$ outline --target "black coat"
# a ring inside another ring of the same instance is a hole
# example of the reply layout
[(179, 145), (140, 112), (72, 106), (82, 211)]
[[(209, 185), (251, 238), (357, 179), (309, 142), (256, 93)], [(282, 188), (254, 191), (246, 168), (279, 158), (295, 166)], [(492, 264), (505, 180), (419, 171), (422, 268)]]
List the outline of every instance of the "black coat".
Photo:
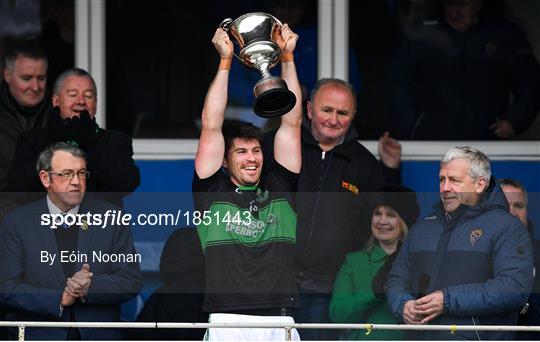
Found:
[[(322, 151), (306, 124), (302, 129), (302, 166), (297, 189), (296, 206), (298, 217), (295, 257), (296, 279), (301, 288), (324, 293), (331, 293), (335, 276), (347, 253), (361, 249), (369, 234), (365, 223), (369, 213), (369, 193), (377, 190), (385, 181), (381, 166), (377, 160), (358, 140), (355, 130), (351, 127), (343, 142), (327, 152)], [(264, 136), (263, 146), (266, 166), (272, 161), (274, 131)]]
[(7, 177), (11, 162), (15, 152), (15, 148), (18, 136), (23, 132), (35, 128), (45, 126), (49, 115), (50, 104), (48, 95), (46, 95), (42, 103), (35, 108), (31, 109), (26, 109), (20, 106), (12, 96), (9, 91), (8, 86), (4, 81), (0, 86), (0, 192), (4, 189), (6, 185)]
[(420, 34), (404, 38), (396, 53), (390, 74), (391, 79), (390, 96), (393, 115), (401, 129), (403, 138), (426, 140), (487, 140), (498, 139), (489, 128), (498, 119), (511, 121), (517, 135), (527, 129), (540, 109), (540, 69), (525, 35), (517, 26), (506, 21), (480, 21), (463, 33), (456, 31), (441, 20), (440, 24), (431, 24), (418, 30)]
[[(90, 173), (90, 177), (87, 181), (87, 192), (95, 192), (107, 193), (100, 196), (121, 207), (121, 199), (126, 193), (130, 193), (136, 189), (140, 183), (140, 176), (138, 167), (134, 163), (133, 157), (132, 139), (119, 131), (99, 129), (97, 142), (91, 151), (87, 151), (87, 169)], [(39, 154), (48, 146), (54, 142), (48, 128), (39, 128), (21, 134), (18, 139), (14, 158), (8, 176), (6, 191), (11, 192), (40, 192), (44, 191), (36, 170), (36, 165)], [(29, 198), (17, 201), (27, 203)]]

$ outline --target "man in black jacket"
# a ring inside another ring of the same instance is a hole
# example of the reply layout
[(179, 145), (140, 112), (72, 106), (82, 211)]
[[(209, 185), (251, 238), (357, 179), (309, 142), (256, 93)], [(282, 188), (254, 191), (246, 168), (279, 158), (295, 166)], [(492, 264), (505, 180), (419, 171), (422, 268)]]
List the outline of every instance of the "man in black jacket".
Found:
[(47, 119), (50, 106), (49, 98), (46, 94), (46, 88), (48, 61), (44, 52), (32, 41), (17, 42), (6, 51), (4, 58), (3, 80), (0, 86), (0, 192), (5, 188), (7, 176), (11, 161), (14, 155), (17, 138), (24, 131), (45, 125)]
[[(92, 173), (92, 177), (88, 179), (87, 186), (89, 192), (108, 192), (100, 196), (115, 204), (122, 206), (122, 195), (134, 191), (140, 183), (139, 170), (132, 157), (133, 153), (132, 142), (129, 137), (118, 131), (101, 129), (94, 120), (96, 114), (97, 102), (96, 86), (92, 77), (84, 70), (77, 68), (65, 70), (58, 78), (53, 89), (52, 103), (54, 107), (49, 121), (46, 127), (32, 130), (21, 134), (18, 139), (15, 154), (8, 176), (8, 184), (5, 190), (13, 192), (41, 192), (42, 188), (35, 172), (35, 164), (40, 152), (52, 143), (62, 141), (76, 146), (83, 150), (88, 156), (88, 170)], [(27, 197), (21, 202), (29, 202)]]
[[(324, 78), (318, 81), (313, 90), (307, 105), (308, 122), (304, 121), (302, 129), (302, 167), (300, 173), (296, 203), (298, 216), (297, 239), (295, 250), (296, 281), (299, 287), (301, 308), (294, 313), (295, 321), (299, 323), (329, 323), (328, 308), (336, 274), (347, 253), (361, 248), (369, 234), (369, 227), (366, 220), (369, 192), (373, 192), (386, 182), (400, 183), (399, 156), (394, 169), (383, 166), (384, 172), (376, 158), (358, 141), (357, 133), (351, 123), (356, 113), (356, 97), (354, 89), (349, 83), (339, 79)], [(302, 339), (312, 340), (316, 339), (333, 340), (337, 339), (332, 330), (310, 330), (303, 329), (301, 333)], [(389, 156), (388, 149), (401, 151), (398, 143), (386, 134), (380, 139), (380, 153)], [(273, 133), (268, 133), (264, 138), (264, 156), (272, 156), (273, 140)], [(269, 165), (270, 161), (265, 161), (265, 165)]]
[(443, 0), (443, 16), (435, 20), (425, 20), (419, 28), (403, 37), (390, 68), (390, 97), (393, 119), (399, 127), (403, 138), (422, 140), (487, 140), (508, 139), (527, 130), (540, 109), (540, 68), (524, 32), (517, 26), (501, 17), (487, 15), (484, 7), (489, 2), (482, 0)]
[[(50, 103), (49, 98), (46, 94), (46, 88), (48, 61), (46, 55), (34, 40), (18, 42), (7, 48), (4, 58), (3, 80), (0, 85), (0, 192), (6, 187), (7, 176), (12, 159), (14, 155), (17, 138), (23, 132), (33, 128), (45, 126), (49, 115)], [(0, 219), (10, 209), (11, 205), (9, 199), (0, 195)], [(6, 330), (0, 328), (0, 339), (7, 339)]]

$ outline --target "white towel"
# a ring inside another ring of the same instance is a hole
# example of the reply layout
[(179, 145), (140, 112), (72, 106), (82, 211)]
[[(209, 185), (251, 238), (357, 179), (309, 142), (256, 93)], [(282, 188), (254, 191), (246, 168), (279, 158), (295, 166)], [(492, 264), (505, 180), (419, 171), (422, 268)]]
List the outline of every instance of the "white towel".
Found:
[[(205, 335), (205, 340), (214, 341), (286, 341), (286, 333), (284, 328), (209, 328)], [(210, 323), (294, 323), (294, 319), (289, 316), (259, 316), (234, 314), (212, 313), (209, 318)], [(300, 337), (296, 329), (291, 329), (291, 340), (296, 341), (300, 341)]]

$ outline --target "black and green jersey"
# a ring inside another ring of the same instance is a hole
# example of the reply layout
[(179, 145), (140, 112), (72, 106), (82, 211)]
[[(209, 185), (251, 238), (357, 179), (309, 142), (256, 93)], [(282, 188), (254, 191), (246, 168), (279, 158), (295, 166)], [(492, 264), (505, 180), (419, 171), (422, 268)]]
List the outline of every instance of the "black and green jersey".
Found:
[(193, 192), (195, 204), (200, 220), (198, 231), (206, 261), (206, 292), (203, 310), (209, 312), (220, 312), (296, 306), (296, 290), (293, 265), (294, 246), (296, 238), (296, 216), (293, 196), (298, 175), (290, 172), (275, 161), (256, 187), (238, 187), (232, 183), (227, 175), (220, 170), (210, 177), (200, 180), (195, 173), (193, 183)]

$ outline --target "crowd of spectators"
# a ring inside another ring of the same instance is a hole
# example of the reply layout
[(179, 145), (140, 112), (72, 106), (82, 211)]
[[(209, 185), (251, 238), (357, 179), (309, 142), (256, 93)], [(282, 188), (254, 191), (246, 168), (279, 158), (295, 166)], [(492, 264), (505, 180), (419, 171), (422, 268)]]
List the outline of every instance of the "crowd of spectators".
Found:
[[(200, 224), (196, 229), (184, 228), (169, 237), (159, 265), (163, 283), (146, 302), (137, 320), (202, 322), (218, 312), (234, 315), (291, 316), (299, 323), (381, 323), (492, 325), (540, 325), (539, 285), (535, 273), (539, 251), (532, 221), (527, 216), (527, 190), (515, 179), (494, 179), (487, 155), (469, 146), (451, 148), (442, 158), (438, 175), (440, 199), (430, 214), (421, 217), (415, 192), (401, 184), (401, 145), (395, 138), (427, 140), (474, 140), (511, 139), (527, 129), (540, 109), (540, 67), (522, 30), (500, 17), (483, 15), (484, 0), (442, 0), (440, 16), (422, 22), (416, 29), (405, 31), (386, 75), (394, 124), (379, 137), (379, 160), (363, 146), (353, 123), (358, 111), (356, 87), (341, 79), (323, 78), (306, 85), (299, 81), (297, 40), (304, 32), (284, 24), (279, 41), (282, 53), (281, 74), (298, 99), (294, 108), (282, 117), (277, 129), (262, 130), (252, 124), (225, 121), (228, 88), (235, 88), (234, 75), (229, 83), (233, 46), (226, 33), (218, 28), (212, 40), (221, 60), (205, 101), (193, 182), (194, 200), (197, 210), (246, 212), (259, 228), (240, 222), (237, 226)], [(38, 263), (45, 250), (51, 255), (68, 249), (137, 255), (130, 230), (120, 225), (96, 233), (85, 223), (42, 232), (38, 219), (42, 213), (65, 215), (122, 208), (124, 197), (138, 188), (141, 176), (133, 158), (132, 139), (124, 133), (99, 127), (97, 120), (97, 88), (92, 75), (80, 68), (55, 69), (55, 81), (48, 90), (48, 67), (56, 66), (36, 41), (24, 40), (6, 49), (0, 96), (0, 214), (0, 282), (2, 315), (12, 320), (120, 321), (120, 305), (137, 296), (143, 284), (139, 262), (94, 264), (81, 261), (52, 264)], [(441, 332), (376, 331), (367, 337), (363, 331), (303, 330), (298, 335), (306, 340), (360, 339), (444, 339)], [(26, 331), (30, 338), (79, 339), (119, 339), (126, 333), (120, 330), (59, 328), (49, 334), (40, 329)], [(456, 332), (459, 339), (537, 339), (535, 333), (489, 332)], [(202, 339), (202, 334), (146, 330), (131, 339)]]

